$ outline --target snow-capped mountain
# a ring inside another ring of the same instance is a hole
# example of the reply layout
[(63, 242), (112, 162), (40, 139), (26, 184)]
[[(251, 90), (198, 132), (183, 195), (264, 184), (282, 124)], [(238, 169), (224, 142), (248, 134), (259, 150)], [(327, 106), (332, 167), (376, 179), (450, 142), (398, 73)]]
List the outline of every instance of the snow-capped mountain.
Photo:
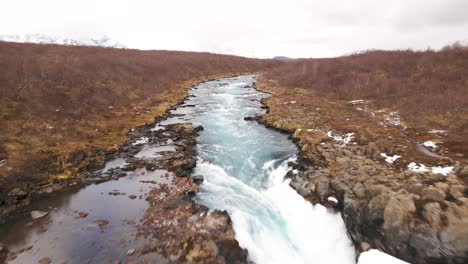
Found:
[(27, 43), (48, 44), (70, 45), (75, 46), (96, 46), (116, 48), (125, 48), (127, 47), (105, 36), (99, 38), (95, 38), (81, 39), (80, 40), (64, 37), (44, 35), (45, 34), (27, 34), (23, 35), (0, 35), (0, 41), (15, 42)]

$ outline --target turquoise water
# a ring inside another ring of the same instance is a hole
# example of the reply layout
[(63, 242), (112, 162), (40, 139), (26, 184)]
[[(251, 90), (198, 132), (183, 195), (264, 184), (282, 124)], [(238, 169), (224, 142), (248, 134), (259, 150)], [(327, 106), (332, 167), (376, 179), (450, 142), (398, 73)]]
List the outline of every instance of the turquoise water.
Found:
[(322, 205), (313, 206), (294, 191), (289, 185), (289, 180), (282, 179), (289, 169), (287, 163), (295, 160), (298, 150), (291, 140), (285, 135), (251, 121), (244, 121), (244, 117), (264, 114), (259, 100), (268, 95), (256, 91), (253, 87), (255, 76), (247, 75), (208, 82), (200, 85), (190, 91), (190, 97), (185, 103), (186, 107), (181, 107), (173, 112), (181, 115), (170, 122), (191, 122), (204, 128), (197, 140), (198, 161), (193, 175), (204, 175), (204, 181), (195, 199), (200, 203), (212, 209), (227, 210), (232, 219), (236, 237), (242, 247), (247, 249), (252, 260), (257, 263), (355, 263), (355, 252), (340, 215), (328, 212)]

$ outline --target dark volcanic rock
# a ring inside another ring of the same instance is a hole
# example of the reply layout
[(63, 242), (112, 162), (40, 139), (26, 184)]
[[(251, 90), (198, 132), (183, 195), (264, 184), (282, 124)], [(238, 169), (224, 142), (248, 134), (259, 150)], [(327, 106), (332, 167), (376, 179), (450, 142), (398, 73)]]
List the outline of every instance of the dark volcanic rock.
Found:
[(175, 177), (171, 185), (163, 185), (151, 191), (149, 197), (150, 207), (146, 213), (140, 231), (140, 235), (151, 237), (152, 241), (144, 247), (143, 253), (155, 251), (176, 262), (227, 263), (247, 263), (247, 252), (241, 248), (235, 239), (229, 216), (225, 212), (215, 211), (210, 211), (205, 207), (198, 205), (185, 195), (189, 193), (195, 193), (198, 188), (191, 178), (182, 177)]
[(5, 263), (7, 258), (8, 253), (8, 249), (4, 244), (0, 243), (0, 263)]
[(244, 117), (244, 120), (247, 121), (256, 121), (260, 119), (260, 117), (256, 116), (252, 117)]
[(191, 177), (193, 178), (192, 179), (195, 184), (199, 185), (203, 183), (204, 179), (205, 178), (201, 175), (195, 175)]

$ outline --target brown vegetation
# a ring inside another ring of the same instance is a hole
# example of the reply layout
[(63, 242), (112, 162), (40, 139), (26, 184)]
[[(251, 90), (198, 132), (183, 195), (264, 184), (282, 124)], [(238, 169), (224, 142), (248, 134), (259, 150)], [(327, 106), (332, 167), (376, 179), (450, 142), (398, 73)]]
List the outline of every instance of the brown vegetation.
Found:
[[(287, 131), (296, 139), (301, 152), (297, 174), (290, 173), (292, 187), (309, 201), (335, 207), (340, 210), (348, 231), (357, 247), (362, 249), (372, 247), (412, 263), (466, 263), (468, 259), (467, 251), (468, 211), (468, 139), (467, 135), (468, 107), (468, 49), (455, 46), (439, 52), (375, 51), (340, 58), (295, 60), (281, 65), (264, 74), (258, 81), (259, 89), (273, 94), (263, 101), (270, 111), (260, 119), (264, 124)], [(407, 166), (412, 163), (423, 164), (431, 169), (417, 172)], [(437, 143), (437, 148), (423, 147), (421, 143), (429, 140)], [(328, 200), (330, 196), (336, 197), (339, 203), (331, 205)], [(429, 133), (431, 129), (448, 130), (448, 132)], [(348, 136), (350, 142), (346, 143), (338, 136)], [(435, 169), (445, 168), (448, 172), (442, 173)], [(388, 161), (387, 156), (394, 156), (395, 160)], [(350, 100), (365, 99), (351, 104)], [(402, 117), (398, 121), (396, 111)]]
[(465, 139), (468, 132), (468, 48), (455, 45), (438, 52), (432, 51), (416, 52), (408, 50), (402, 51), (371, 51), (344, 57), (325, 59), (308, 59), (298, 60), (283, 64), (268, 72), (264, 77), (277, 81), (279, 87), (290, 88), (302, 88), (312, 90), (318, 95), (330, 98), (351, 100), (360, 99), (368, 99), (375, 107), (397, 110), (410, 127), (421, 127), (437, 129), (448, 129), (457, 141)]
[(128, 129), (151, 121), (182, 99), (190, 85), (198, 81), (216, 76), (257, 71), (271, 65), (272, 61), (203, 53), (164, 51), (144, 51), (90, 47), (72, 47), (68, 46), (24, 44), (0, 42), (0, 160), (6, 160), (0, 166), (0, 193), (8, 191), (5, 187), (17, 181), (28, 183), (33, 180), (43, 180), (66, 177), (76, 172), (75, 163), (89, 155), (90, 151), (115, 149), (123, 140)]

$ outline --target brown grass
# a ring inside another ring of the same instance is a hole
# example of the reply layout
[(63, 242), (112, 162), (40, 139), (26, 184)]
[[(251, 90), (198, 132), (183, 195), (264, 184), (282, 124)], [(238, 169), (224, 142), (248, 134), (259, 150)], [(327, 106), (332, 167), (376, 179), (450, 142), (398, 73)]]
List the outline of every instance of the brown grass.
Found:
[(416, 52), (408, 50), (402, 51), (371, 51), (344, 57), (325, 59), (302, 59), (283, 64), (273, 69), (266, 74), (264, 78), (276, 81), (279, 87), (289, 89), (298, 87), (311, 90), (318, 95), (336, 99), (352, 100), (357, 99), (369, 99), (376, 107), (394, 109), (398, 111), (404, 120), (412, 127), (430, 129), (448, 129), (457, 140), (465, 140), (468, 133), (468, 48), (455, 45), (438, 52), (432, 51)]
[(64, 171), (73, 172), (73, 163), (70, 159), (74, 153), (99, 149), (108, 150), (115, 149), (123, 140), (129, 128), (152, 121), (154, 117), (160, 115), (184, 97), (189, 86), (198, 81), (214, 76), (259, 71), (278, 62), (206, 53), (163, 51), (145, 51), (114, 49), (91, 47), (72, 47), (68, 46), (24, 44), (0, 42), (0, 159), (8, 160), (0, 169), (0, 192), (5, 191), (4, 187), (17, 181), (43, 180), (54, 175), (60, 175)]

